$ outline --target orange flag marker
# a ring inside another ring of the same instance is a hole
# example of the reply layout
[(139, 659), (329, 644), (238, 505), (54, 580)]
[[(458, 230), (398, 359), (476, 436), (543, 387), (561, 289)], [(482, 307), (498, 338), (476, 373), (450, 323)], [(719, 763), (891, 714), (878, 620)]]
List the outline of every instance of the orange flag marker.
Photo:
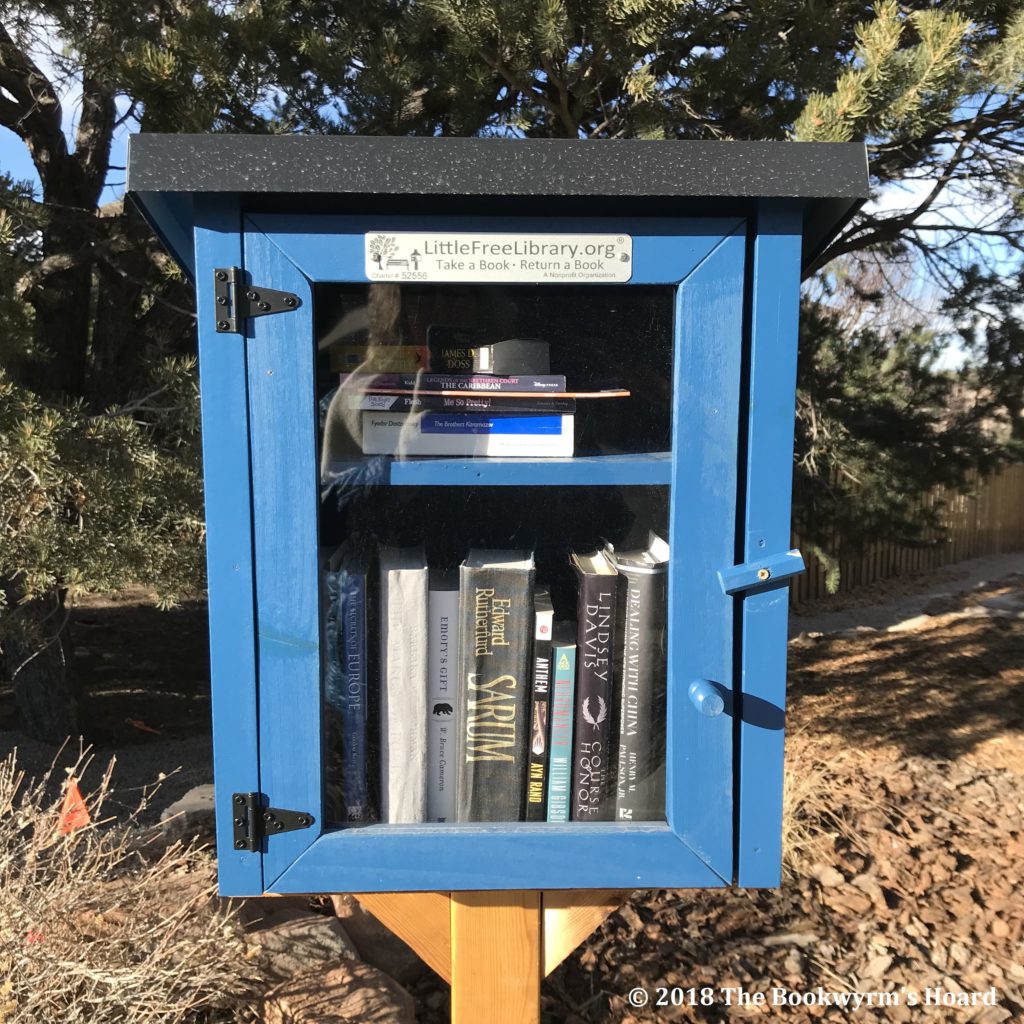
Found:
[(68, 834), (88, 825), (91, 819), (76, 779), (72, 777), (68, 783), (60, 813), (58, 828), (61, 833)]

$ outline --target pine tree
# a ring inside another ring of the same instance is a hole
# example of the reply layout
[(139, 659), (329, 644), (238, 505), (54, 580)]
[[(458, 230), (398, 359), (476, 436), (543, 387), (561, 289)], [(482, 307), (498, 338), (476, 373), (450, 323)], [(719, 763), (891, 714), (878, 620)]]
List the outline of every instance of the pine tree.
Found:
[[(21, 138), (39, 171), (41, 194), (0, 177), (0, 355), (7, 370), (0, 421), (14, 482), (38, 476), (46, 486), (0, 491), (0, 505), (18, 526), (0, 541), (0, 582), (18, 608), (61, 599), (68, 588), (104, 586), (133, 574), (165, 582), (168, 594), (182, 578), (167, 546), (198, 560), (198, 551), (181, 543), (200, 519), (192, 432), (169, 425), (194, 419), (194, 388), (184, 387), (195, 340), (190, 290), (136, 213), (118, 201), (101, 206), (114, 134), (124, 122), (141, 131), (296, 132), (587, 138), (866, 140), (875, 188), (903, 186), (908, 201), (863, 210), (820, 255), (818, 287), (806, 297), (798, 414), (797, 507), (805, 537), (825, 551), (828, 524), (840, 523), (850, 546), (885, 530), (913, 541), (925, 536), (906, 496), (927, 482), (963, 480), (966, 467), (1000, 455), (984, 428), (999, 403), (1020, 435), (1010, 380), (1019, 380), (1019, 323), (1007, 274), (1023, 249), (1024, 13), (1017, 0), (877, 0), (775, 0), (765, 3), (683, 0), (257, 0), (227, 4), (201, 0), (126, 4), (113, 0), (0, 0), (0, 125)], [(936, 326), (919, 318), (893, 324), (864, 313), (870, 306), (888, 309), (892, 293), (870, 285), (880, 268), (924, 269), (951, 304), (946, 312), (968, 343), (972, 364), (960, 383), (935, 368)], [(107, 501), (100, 472), (106, 445), (121, 453), (125, 492)], [(80, 113), (70, 142), (62, 129), (61, 82), (81, 84)], [(134, 540), (122, 549), (111, 541), (116, 509)], [(980, 398), (949, 412), (958, 390)], [(152, 385), (153, 366), (170, 377)]]

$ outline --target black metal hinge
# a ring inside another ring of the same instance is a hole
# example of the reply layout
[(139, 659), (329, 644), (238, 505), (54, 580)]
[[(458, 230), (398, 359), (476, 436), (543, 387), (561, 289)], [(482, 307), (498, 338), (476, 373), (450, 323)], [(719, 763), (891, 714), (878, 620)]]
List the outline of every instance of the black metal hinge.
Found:
[(233, 794), (232, 801), (233, 833), (233, 843), (235, 850), (257, 852), (261, 849), (262, 840), (270, 835), (308, 828), (313, 824), (315, 819), (309, 813), (262, 806), (260, 794), (253, 792)]
[(245, 284), (244, 273), (238, 266), (214, 269), (214, 283), (216, 310), (216, 329), (218, 333), (244, 333), (247, 318), (292, 311), (301, 305), (300, 297), (292, 293)]

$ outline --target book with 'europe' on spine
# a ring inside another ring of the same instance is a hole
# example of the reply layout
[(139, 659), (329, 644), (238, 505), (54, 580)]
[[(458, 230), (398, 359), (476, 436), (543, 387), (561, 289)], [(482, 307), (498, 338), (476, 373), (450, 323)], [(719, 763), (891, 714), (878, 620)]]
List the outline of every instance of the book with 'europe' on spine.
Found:
[(427, 811), (427, 627), (428, 573), (423, 547), (391, 548), (382, 546), (379, 551), (380, 579), (380, 715), (381, 819), (389, 823), (412, 823), (425, 821)]
[(462, 821), (517, 821), (522, 819), (526, 783), (534, 572), (534, 556), (529, 551), (471, 550), (460, 568), (460, 585), (459, 770), (457, 782), (457, 820)]
[(611, 785), (614, 752), (613, 748), (612, 707), (614, 694), (613, 651), (616, 606), (617, 572), (604, 551), (599, 550), (589, 554), (572, 553), (571, 560), (579, 580), (577, 675), (575, 710), (575, 733), (572, 775), (572, 817), (574, 821), (614, 820), (614, 792)]
[(327, 744), (329, 763), (336, 763), (340, 771), (328, 770), (328, 787), (334, 818), (347, 824), (365, 824), (375, 820), (373, 792), (376, 788), (369, 774), (373, 744), (369, 735), (369, 680), (375, 678), (376, 661), (367, 633), (372, 614), (370, 610), (369, 559), (360, 542), (350, 542), (341, 546), (331, 559), (326, 576), (328, 607), (325, 634), (325, 692)]
[(652, 532), (645, 549), (609, 553), (619, 573), (615, 670), (619, 701), (615, 814), (617, 822), (661, 820), (665, 815), (666, 650), (668, 543)]

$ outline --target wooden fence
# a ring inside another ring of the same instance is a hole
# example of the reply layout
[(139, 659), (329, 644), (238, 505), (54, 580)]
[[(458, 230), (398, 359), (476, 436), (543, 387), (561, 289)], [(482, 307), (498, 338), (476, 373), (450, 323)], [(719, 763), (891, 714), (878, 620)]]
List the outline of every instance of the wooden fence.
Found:
[[(877, 580), (932, 569), (971, 558), (1024, 549), (1024, 464), (1015, 464), (994, 475), (975, 479), (968, 494), (952, 494), (942, 518), (945, 540), (926, 547), (907, 547), (892, 543), (875, 543), (858, 557), (840, 561), (839, 593), (846, 592)], [(828, 597), (825, 570), (812, 555), (804, 551), (808, 571), (794, 578), (791, 588), (791, 605)], [(932, 506), (949, 494), (940, 488), (919, 498), (921, 508)], [(799, 537), (794, 537), (794, 546), (801, 547)]]

